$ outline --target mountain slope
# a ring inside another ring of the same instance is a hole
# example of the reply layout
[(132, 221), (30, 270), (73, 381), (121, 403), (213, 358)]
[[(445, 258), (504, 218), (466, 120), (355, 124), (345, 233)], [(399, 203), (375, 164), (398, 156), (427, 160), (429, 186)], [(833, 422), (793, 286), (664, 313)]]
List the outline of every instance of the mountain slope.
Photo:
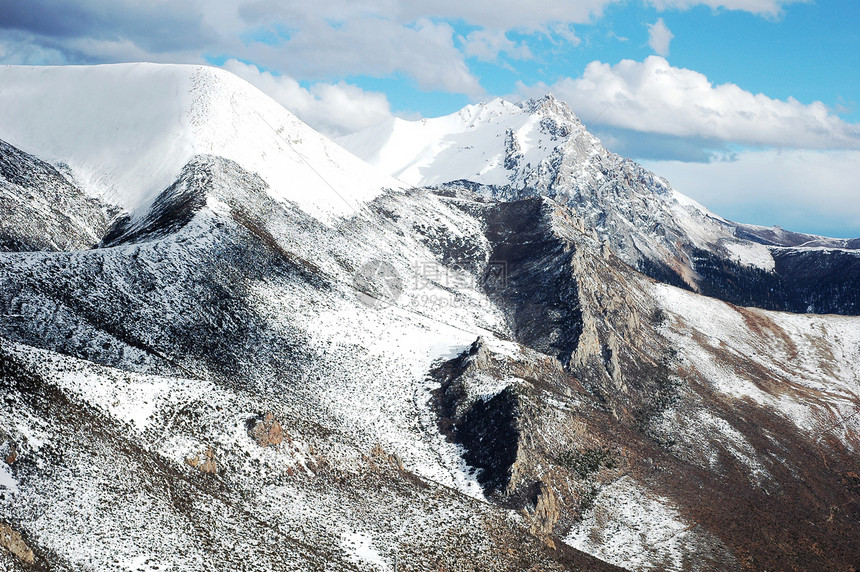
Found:
[[(314, 206), (282, 200), (262, 174), (218, 154), (196, 154), (141, 208), (116, 221), (97, 248), (64, 252), (0, 251), (0, 567), (5, 569), (92, 570), (392, 570), (558, 570), (661, 570), (847, 569), (855, 563), (860, 499), (857, 478), (860, 317), (796, 315), (740, 308), (651, 280), (623, 261), (565, 201), (542, 196), (504, 202), (457, 184), (440, 189), (381, 190), (355, 212), (320, 220)], [(24, 179), (35, 181), (44, 165), (24, 155), (16, 162)], [(326, 165), (325, 144), (311, 160)], [(238, 117), (254, 113), (239, 99)]]
[(98, 243), (118, 211), (95, 199), (88, 197), (55, 168), (0, 140), (0, 209), (4, 213), (0, 221), (0, 250), (73, 250), (91, 247)]
[[(734, 223), (721, 218), (678, 192), (665, 181), (634, 162), (607, 151), (586, 129), (566, 105), (549, 96), (514, 104), (500, 100), (469, 106), (451, 116), (417, 121), (395, 120), (340, 139), (340, 143), (361, 157), (414, 185), (463, 186), (505, 201), (543, 195), (568, 205), (594, 233), (627, 263), (657, 279), (719, 297), (730, 302), (786, 311), (860, 314), (860, 301), (854, 293), (860, 280), (852, 261), (850, 270), (837, 276), (824, 272), (817, 279), (793, 274), (787, 264), (777, 264), (776, 259), (801, 256), (808, 267), (840, 266), (822, 248), (845, 251), (836, 256), (855, 261), (857, 241), (804, 235)], [(810, 293), (822, 285), (831, 293), (825, 303)]]

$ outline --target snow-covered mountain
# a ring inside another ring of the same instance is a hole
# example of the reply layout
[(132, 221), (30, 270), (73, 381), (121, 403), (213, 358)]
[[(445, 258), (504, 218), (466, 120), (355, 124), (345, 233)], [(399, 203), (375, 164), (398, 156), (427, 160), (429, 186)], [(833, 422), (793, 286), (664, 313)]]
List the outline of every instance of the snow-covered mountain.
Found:
[[(858, 240), (833, 239), (729, 222), (670, 187), (669, 183), (636, 163), (606, 150), (565, 104), (550, 96), (514, 104), (500, 99), (469, 106), (450, 116), (412, 121), (397, 118), (338, 140), (341, 144), (370, 163), (415, 186), (468, 187), (494, 199), (511, 200), (544, 195), (569, 206), (582, 220), (582, 224), (628, 263), (655, 278), (733, 302), (773, 309), (860, 314), (860, 298), (853, 294), (860, 283)], [(832, 294), (824, 301), (809, 290), (825, 288)], [(796, 272), (804, 267), (814, 268), (814, 276), (799, 276)]]
[[(357, 160), (233, 77), (206, 68), (144, 65), (83, 68), (4, 68), (1, 98), (18, 113), (0, 112), (0, 189), (5, 205), (0, 275), (0, 570), (392, 570), (619, 570), (848, 569), (860, 534), (856, 452), (860, 449), (860, 317), (792, 314), (736, 306), (653, 280), (632, 268), (564, 197), (544, 194), (506, 201), (471, 183), (411, 189)], [(86, 92), (100, 99), (102, 123)], [(61, 219), (66, 204), (76, 209), (76, 218)], [(79, 128), (88, 152), (73, 145)], [(45, 106), (49, 122), (26, 103)]]
[(267, 184), (274, 200), (294, 202), (320, 220), (354, 212), (361, 204), (379, 194), (383, 188), (397, 188), (403, 185), (371, 168), (310, 128), (266, 95), (228, 72), (204, 66), (167, 66), (152, 64), (124, 64), (105, 66), (34, 67), (0, 66), (0, 123), (5, 141), (46, 161), (67, 166), (72, 178), (85, 192), (134, 213), (144, 213), (158, 194), (174, 182), (183, 168), (195, 155), (214, 155), (229, 159), (258, 174)]

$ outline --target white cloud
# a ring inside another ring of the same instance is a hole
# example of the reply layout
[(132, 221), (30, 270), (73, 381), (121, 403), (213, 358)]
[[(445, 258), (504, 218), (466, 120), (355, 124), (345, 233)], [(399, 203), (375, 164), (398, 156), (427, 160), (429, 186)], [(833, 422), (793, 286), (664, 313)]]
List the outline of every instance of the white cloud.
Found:
[(468, 57), (474, 57), (482, 61), (496, 61), (500, 54), (504, 53), (514, 59), (522, 60), (531, 58), (531, 53), (528, 47), (522, 44), (516, 44), (508, 38), (505, 31), (481, 29), (470, 33), (465, 37), (463, 50)]
[(669, 180), (673, 187), (698, 201), (722, 216), (742, 222), (766, 225), (779, 225), (792, 230), (860, 238), (860, 166), (860, 151), (765, 150), (740, 152), (734, 160), (709, 163), (687, 163), (676, 161), (644, 161), (645, 166)]
[[(330, 0), (323, 2), (301, 2), (294, 0), (184, 0), (149, 2), (134, 0), (77, 0), (58, 4), (51, 0), (0, 0), (0, 29), (6, 41), (0, 60), (8, 62), (28, 60), (40, 63), (94, 63), (143, 60), (199, 63), (208, 55), (236, 57), (294, 77), (325, 80), (358, 75), (384, 76), (399, 75), (413, 78), (421, 88), (478, 96), (484, 94), (477, 77), (471, 72), (464, 59), (471, 57), (498, 63), (499, 53), (513, 59), (531, 58), (528, 46), (510, 40), (510, 31), (545, 35), (557, 43), (573, 46), (580, 44), (572, 25), (597, 22), (607, 7), (625, 0), (552, 0), (523, 4), (522, 0)], [(775, 16), (789, 0), (648, 0), (660, 9), (685, 9), (698, 4)], [(477, 29), (460, 46), (454, 42), (454, 30), (448, 22), (460, 22)]]
[(670, 30), (665, 24), (661, 17), (653, 24), (648, 24), (649, 39), (648, 44), (657, 54), (666, 57), (669, 53), (669, 45), (674, 36)]
[(804, 104), (793, 98), (781, 100), (749, 92), (732, 83), (714, 85), (701, 72), (673, 67), (662, 57), (650, 56), (643, 63), (625, 59), (614, 66), (596, 61), (588, 64), (581, 78), (565, 78), (551, 86), (540, 84), (519, 87), (520, 95), (531, 97), (550, 91), (568, 102), (584, 121), (639, 132), (744, 144), (793, 148), (860, 148), (860, 125), (845, 122), (820, 102)]
[(409, 23), (425, 18), (460, 20), (474, 26), (500, 30), (523, 29), (538, 29), (555, 22), (574, 23), (583, 23), (591, 21), (602, 14), (605, 7), (620, 0), (547, 0), (525, 4), (520, 0), (366, 0), (359, 2), (351, 0), (329, 0), (325, 2), (292, 2), (287, 5), (279, 0), (256, 0), (242, 4), (242, 12), (248, 17), (277, 13), (283, 13), (292, 19), (312, 17), (342, 22), (369, 17), (385, 19), (403, 23)]
[(48, 64), (59, 65), (67, 63), (67, 58), (61, 50), (43, 46), (34, 40), (30, 34), (7, 33), (5, 38), (0, 37), (0, 62), (13, 65), (44, 65)]
[(293, 78), (285, 76), (276, 76), (268, 72), (261, 72), (256, 66), (243, 63), (236, 60), (229, 60), (222, 66), (227, 70), (246, 80), (274, 99), (301, 119), (319, 131), (333, 137), (351, 133), (378, 123), (392, 116), (388, 100), (384, 94), (366, 91), (356, 86), (340, 82), (335, 84), (325, 83), (316, 83), (306, 90)]
[[(383, 19), (366, 17), (343, 22), (314, 19), (301, 23), (299, 27), (284, 33), (274, 41), (250, 41), (239, 51), (243, 60), (252, 61), (266, 68), (306, 79), (321, 79), (354, 75), (384, 76), (398, 74), (412, 77), (422, 89), (439, 90), (476, 96), (484, 94), (479, 82), (465, 63), (463, 54), (454, 44), (454, 29), (446, 23), (422, 20), (406, 25)], [(272, 14), (272, 20), (276, 22), (280, 15)]]
[(812, 0), (649, 0), (658, 10), (675, 9), (688, 9), (700, 5), (704, 5), (715, 9), (723, 9), (748, 12), (759, 15), (771, 17), (775, 17), (781, 14), (784, 6), (794, 3), (806, 3)]

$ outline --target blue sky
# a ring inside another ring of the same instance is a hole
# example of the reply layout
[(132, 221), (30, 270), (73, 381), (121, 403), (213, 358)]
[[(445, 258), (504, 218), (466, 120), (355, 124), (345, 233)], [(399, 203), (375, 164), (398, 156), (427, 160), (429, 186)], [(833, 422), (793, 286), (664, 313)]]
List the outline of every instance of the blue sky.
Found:
[(291, 0), (73, 0), (0, 0), (0, 64), (73, 64), (135, 61), (219, 64), (258, 86), (313, 126), (335, 137), (393, 117), (427, 117), (452, 113), (468, 103), (500, 96), (515, 100), (551, 92), (567, 102), (609, 149), (638, 160), (717, 213), (741, 221), (838, 236), (860, 236), (860, 2), (854, 0), (545, 0), (539, 3), (520, 0), (330, 0), (315, 3)]

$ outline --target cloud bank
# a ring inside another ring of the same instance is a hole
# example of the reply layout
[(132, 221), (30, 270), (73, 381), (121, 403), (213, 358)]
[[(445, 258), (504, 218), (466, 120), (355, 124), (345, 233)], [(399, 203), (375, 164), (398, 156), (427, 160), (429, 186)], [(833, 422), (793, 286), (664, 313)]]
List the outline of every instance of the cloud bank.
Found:
[[(143, 60), (200, 63), (213, 56), (251, 61), (279, 73), (307, 79), (328, 80), (359, 75), (388, 76), (396, 73), (413, 79), (420, 88), (479, 96), (483, 94), (479, 79), (468, 69), (467, 58), (494, 62), (501, 56), (517, 59), (530, 58), (529, 47), (510, 41), (508, 32), (542, 35), (562, 44), (577, 46), (580, 41), (571, 26), (596, 21), (612, 4), (623, 4), (623, 0), (548, 0), (526, 6), (519, 0), (384, 0), (305, 2), (274, 0), (78, 0), (63, 2), (52, 0), (0, 0), (0, 29), (5, 37), (0, 42), (0, 57), (7, 63), (96, 63)], [(790, 0), (647, 0), (659, 10), (686, 9), (702, 4), (717, 9), (739, 10), (776, 17)], [(672, 35), (661, 19), (651, 29), (651, 44), (656, 53), (666, 55)], [(477, 28), (461, 40), (452, 29), (453, 21)]]
[(765, 225), (778, 225), (789, 229), (847, 238), (860, 237), (860, 205), (858, 183), (860, 179), (860, 151), (770, 150), (740, 152), (732, 161), (718, 161), (710, 163), (692, 163), (676, 161), (645, 161), (645, 166), (669, 180), (673, 187), (728, 219)]
[(714, 85), (701, 72), (673, 67), (663, 57), (651, 56), (640, 62), (625, 59), (614, 65), (595, 61), (589, 64), (580, 78), (565, 78), (552, 85), (520, 86), (520, 95), (531, 97), (550, 91), (568, 102), (583, 120), (615, 128), (674, 137), (749, 145), (815, 149), (860, 148), (860, 125), (847, 123), (821, 102), (804, 104), (792, 98), (781, 100), (749, 92), (732, 83)]

